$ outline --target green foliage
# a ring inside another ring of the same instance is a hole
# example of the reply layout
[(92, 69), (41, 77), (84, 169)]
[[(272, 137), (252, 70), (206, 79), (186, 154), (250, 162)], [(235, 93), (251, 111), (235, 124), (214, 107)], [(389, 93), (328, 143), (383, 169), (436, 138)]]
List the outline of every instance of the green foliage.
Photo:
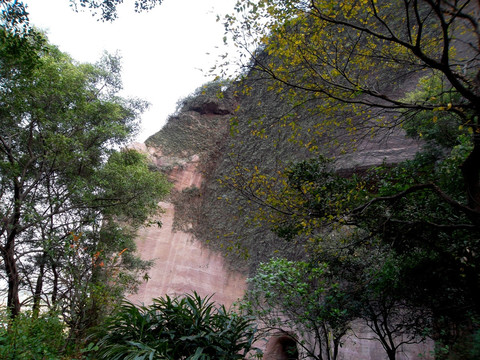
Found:
[[(267, 93), (284, 114), (268, 110), (249, 117), (236, 117), (234, 130), (238, 135), (246, 126), (239, 121), (250, 122), (251, 133), (271, 144), (272, 126), (292, 130), (290, 140), (314, 152), (319, 149), (338, 158), (344, 149), (350, 152), (361, 146), (368, 148), (376, 141), (388, 143), (389, 137), (405, 130), (409, 136), (424, 140), (427, 144), (416, 158), (397, 164), (388, 164), (354, 178), (344, 179), (335, 172), (334, 165), (322, 172), (314, 160), (302, 162), (303, 154), (298, 150), (298, 166), (279, 161), (272, 167), (263, 166), (261, 158), (253, 164), (239, 164), (222, 180), (248, 201), (242, 202), (242, 211), (253, 220), (252, 224), (266, 226), (282, 236), (306, 244), (340, 279), (345, 279), (344, 272), (333, 265), (339, 258), (325, 254), (328, 247), (341, 253), (344, 247), (355, 253), (359, 245), (382, 255), (383, 266), (375, 267), (363, 252), (365, 279), (349, 277), (358, 286), (366, 281), (375, 286), (365, 291), (366, 298), (360, 300), (373, 307), (369, 315), (371, 321), (383, 301), (407, 310), (419, 318), (426, 308), (426, 324), (395, 316), (393, 322), (409, 333), (409, 326), (424, 326), (431, 320), (434, 328), (430, 334), (443, 343), (446, 349), (453, 349), (457, 325), (465, 332), (475, 331), (479, 310), (479, 240), (480, 168), (478, 54), (478, 18), (474, 17), (479, 5), (468, 1), (446, 2), (253, 0), (238, 2), (234, 14), (226, 18), (226, 29), (239, 47), (254, 55), (240, 91), (260, 105)], [(343, 230), (346, 224), (354, 235), (349, 241), (340, 236), (338, 243), (327, 241), (326, 232)], [(261, 96), (255, 86), (261, 79), (266, 89)], [(279, 145), (288, 134), (277, 135)], [(275, 156), (264, 152), (263, 157), (268, 161)], [(301, 137), (306, 132), (311, 136), (305, 140)], [(391, 347), (389, 357), (396, 355)]]
[[(431, 124), (433, 146), (426, 148), (413, 159), (395, 165), (389, 164), (349, 177), (336, 173), (334, 163), (323, 157), (317, 157), (291, 164), (282, 170), (270, 171), (261, 159), (261, 153), (266, 162), (271, 161), (268, 154), (286, 156), (281, 145), (268, 151), (261, 148), (269, 145), (268, 139), (262, 139), (256, 153), (240, 154), (250, 159), (259, 157), (258, 163), (235, 167), (230, 176), (220, 179), (228, 187), (223, 194), (223, 204), (231, 203), (242, 206), (241, 214), (252, 219), (250, 226), (260, 224), (294, 243), (306, 244), (308, 256), (328, 264), (329, 270), (338, 281), (349, 298), (344, 304), (355, 316), (363, 319), (373, 330), (378, 329), (375, 337), (384, 345), (389, 358), (395, 358), (397, 349), (403, 345), (422, 342), (426, 333), (438, 338), (439, 334), (432, 327), (441, 314), (449, 316), (445, 329), (457, 322), (470, 322), (472, 312), (462, 313), (466, 306), (472, 311), (477, 302), (472, 285), (476, 283), (478, 238), (471, 211), (463, 205), (466, 201), (461, 167), (472, 149), (472, 142), (467, 131), (458, 131), (453, 143), (441, 143), (441, 132)], [(258, 241), (250, 249), (263, 246), (265, 237), (252, 235), (256, 230), (249, 234)], [(426, 126), (410, 117), (412, 128)], [(273, 311), (269, 304), (263, 306), (263, 311)], [(249, 201), (234, 203), (240, 197)], [(274, 246), (280, 246), (281, 240), (277, 238)], [(450, 342), (457, 341), (447, 332)], [(245, 125), (238, 123), (238, 129)]]
[[(158, 210), (158, 198), (165, 196), (171, 187), (170, 183), (167, 183), (163, 174), (157, 171), (152, 171), (147, 156), (136, 151), (129, 149), (113, 153), (108, 160), (103, 168), (99, 170), (98, 177), (100, 181), (97, 192), (92, 200), (97, 204), (105, 205), (104, 216), (114, 217), (118, 221), (127, 221), (132, 225), (143, 225), (151, 214), (155, 214)], [(112, 199), (122, 199), (122, 201), (116, 201), (115, 206), (111, 206)]]
[[(285, 181), (279, 191), (283, 195), (275, 201), (266, 200), (271, 206), (276, 214), (269, 215), (274, 230), (279, 236), (292, 239), (299, 235), (312, 235), (321, 228), (341, 226), (349, 221), (344, 214), (355, 205), (364, 194), (363, 183), (354, 176), (348, 179), (338, 175), (332, 170), (331, 161), (321, 155), (320, 157), (297, 162), (286, 168), (284, 172)], [(289, 231), (284, 224), (289, 224), (295, 231)]]
[(65, 331), (65, 327), (57, 313), (48, 313), (42, 314), (37, 318), (31, 316), (30, 314), (24, 313), (20, 315), (13, 320), (9, 319), (6, 312), (2, 312), (0, 322), (0, 357), (5, 360), (26, 360), (37, 359), (54, 360), (62, 358), (62, 354), (66, 353), (65, 349), (67, 344)]
[(28, 15), (25, 4), (21, 1), (11, 0), (0, 0), (0, 25), (4, 28), (17, 34), (26, 31), (26, 24), (28, 21)]
[[(0, 74), (2, 75), (0, 82), (3, 86), (16, 79), (24, 76), (32, 72), (39, 64), (39, 53), (46, 43), (42, 36), (38, 32), (31, 30), (20, 35), (7, 30), (1, 26), (0, 31)], [(20, 71), (14, 71), (14, 69), (23, 69)]]
[(452, 148), (459, 144), (459, 138), (462, 134), (466, 135), (473, 130), (468, 123), (464, 125), (464, 111), (459, 108), (453, 108), (453, 104), (460, 104), (464, 101), (458, 92), (453, 89), (449, 88), (445, 80), (437, 74), (421, 78), (418, 83), (417, 89), (407, 94), (405, 102), (421, 104), (425, 109), (417, 109), (406, 112), (406, 120), (403, 126), (408, 136), (421, 138), (432, 144), (446, 148)]
[[(106, 21), (114, 21), (118, 16), (117, 10), (117, 6), (123, 3), (123, 0), (71, 0), (70, 2), (73, 7), (75, 11), (86, 8), (91, 12), (93, 16), (97, 16), (99, 20)], [(161, 4), (163, 0), (135, 0), (134, 5), (134, 11), (137, 12), (148, 11), (152, 9), (156, 6)]]
[(152, 216), (159, 216), (159, 202), (169, 191), (170, 185), (161, 173), (152, 171), (146, 156), (132, 150), (117, 150), (129, 142), (137, 127), (138, 116), (146, 107), (144, 100), (119, 98), (118, 93), (122, 88), (119, 57), (107, 54), (96, 64), (79, 64), (52, 46), (39, 34), (30, 36), (8, 32), (3, 39), (0, 50), (3, 77), (0, 89), (0, 179), (1, 199), (0, 252), (3, 261), (5, 277), (8, 281), (7, 305), (13, 319), (19, 315), (21, 310), (19, 294), (23, 289), (27, 297), (23, 304), (32, 306), (32, 312), (37, 315), (43, 306), (60, 312), (68, 329), (68, 341), (79, 342), (87, 328), (95, 324), (126, 291), (133, 291), (138, 283), (139, 274), (146, 272), (151, 264), (136, 257), (134, 239), (136, 230)]
[[(325, 191), (321, 198), (341, 200), (338, 207), (323, 207), (334, 225), (326, 228), (324, 222), (316, 222), (318, 214), (309, 202), (301, 201), (319, 195), (317, 188), (312, 186), (305, 188), (305, 194), (283, 190), (276, 203), (266, 200), (265, 204), (297, 204), (305, 207), (300, 217), (285, 213), (282, 208), (269, 207), (275, 213), (269, 217), (272, 224), (287, 217), (296, 230), (295, 239), (300, 239), (303, 234), (309, 234), (308, 248), (310, 256), (328, 264), (331, 271), (342, 284), (357, 284), (349, 292), (359, 304), (356, 315), (364, 319), (375, 332), (375, 323), (383, 322), (377, 329), (386, 329), (377, 333), (378, 337), (403, 339), (392, 348), (386, 349), (394, 359), (396, 348), (406, 341), (410, 343), (421, 341), (424, 332), (431, 328), (433, 319), (444, 318), (443, 323), (448, 328), (452, 323), (469, 322), (477, 313), (476, 282), (478, 278), (477, 268), (478, 230), (472, 221), (470, 210), (462, 205), (465, 200), (459, 166), (465, 159), (469, 142), (455, 146), (450, 154), (429, 152), (419, 153), (415, 159), (406, 161), (396, 166), (386, 166), (373, 169), (360, 178), (343, 179), (332, 172), (329, 178), (338, 180), (330, 183), (323, 176), (314, 172), (314, 178)], [(288, 181), (284, 184), (289, 188), (312, 181), (310, 167), (301, 162), (296, 169), (302, 169), (292, 184)], [(378, 250), (376, 263), (368, 254)], [(352, 268), (352, 254), (360, 262)], [(333, 229), (333, 233), (329, 237), (324, 234)], [(381, 319), (381, 314), (389, 314), (388, 318)], [(445, 335), (450, 342), (454, 341), (450, 335)], [(344, 224), (350, 224), (350, 228), (343, 228)], [(345, 189), (355, 189), (351, 193)], [(366, 251), (360, 251), (364, 246)], [(346, 269), (351, 269), (350, 275)]]
[(350, 321), (354, 318), (353, 308), (349, 308), (348, 295), (342, 290), (341, 286), (332, 275), (327, 264), (297, 261), (290, 261), (280, 258), (275, 258), (266, 263), (261, 263), (256, 275), (248, 280), (250, 285), (241, 307), (247, 314), (255, 316), (261, 323), (264, 331), (271, 334), (282, 332), (288, 333), (293, 332), (293, 336), (298, 345), (311, 357), (315, 359), (336, 359), (343, 339), (349, 329)]
[(167, 296), (155, 299), (151, 306), (136, 306), (128, 302), (124, 302), (95, 335), (101, 338), (97, 343), (99, 349), (97, 354), (98, 358), (111, 360), (128, 359), (243, 359), (252, 348), (256, 330), (251, 319), (226, 310), (224, 306), (218, 306), (211, 302), (209, 297), (202, 298), (195, 293), (173, 298)]
[[(117, 7), (124, 2), (121, 0), (70, 0), (69, 2), (72, 8), (76, 11), (83, 9), (87, 9), (100, 20), (105, 21), (114, 21), (118, 16)], [(0, 19), (2, 23), (5, 22), (13, 26), (21, 24), (28, 27), (28, 14), (26, 11), (27, 5), (25, 1), (13, 0), (0, 0)], [(161, 4), (163, 0), (135, 0), (134, 5), (134, 11), (137, 12), (148, 11)]]
[(480, 330), (478, 330), (473, 334), (472, 339), (472, 343), (470, 351), (470, 356), (471, 354), (472, 358), (478, 358), (480, 355)]
[[(327, 263), (331, 272), (344, 285), (351, 283), (354, 288), (347, 291), (352, 297), (355, 314), (366, 321), (383, 344), (389, 344), (381, 339), (398, 339), (384, 347), (390, 358), (394, 360), (396, 349), (403, 344), (421, 342), (426, 331), (453, 349), (452, 344), (460, 340), (447, 331), (441, 332), (431, 328), (441, 324), (447, 329), (459, 323), (469, 323), (478, 313), (477, 305), (478, 256), (477, 256), (479, 232), (472, 219), (471, 210), (461, 204), (465, 202), (460, 165), (465, 161), (471, 142), (458, 144), (449, 154), (428, 151), (398, 165), (379, 167), (368, 172), (360, 179), (343, 179), (332, 173), (329, 177), (338, 181), (330, 183), (317, 173), (314, 177), (325, 190), (324, 199), (342, 199), (339, 206), (334, 208), (324, 207), (335, 225), (326, 229), (323, 222), (318, 223), (316, 231), (312, 233), (312, 225), (318, 216), (309, 202), (300, 201), (318, 194), (316, 187), (308, 186), (306, 194), (281, 191), (282, 197), (274, 204), (302, 204), (306, 207), (299, 218), (274, 208), (279, 214), (268, 217), (274, 221), (288, 217), (297, 230), (296, 240), (309, 233), (309, 254), (320, 261)], [(294, 188), (296, 184), (311, 181), (311, 168), (300, 163), (292, 186), (287, 180), (286, 186)], [(360, 262), (356, 265), (349, 264), (352, 254)], [(367, 254), (378, 250), (376, 262)], [(330, 229), (338, 229), (330, 236), (323, 235)], [(346, 189), (355, 189), (350, 200)], [(341, 229), (343, 224), (350, 224), (353, 228)], [(337, 231), (344, 236), (334, 236)], [(365, 246), (365, 253), (359, 250)], [(294, 194), (293, 198), (286, 197)]]

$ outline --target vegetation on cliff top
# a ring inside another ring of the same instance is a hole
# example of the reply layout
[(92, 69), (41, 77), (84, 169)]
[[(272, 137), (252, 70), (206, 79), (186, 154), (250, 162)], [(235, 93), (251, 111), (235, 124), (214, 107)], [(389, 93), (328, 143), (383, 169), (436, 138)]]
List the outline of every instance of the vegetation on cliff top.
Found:
[(225, 133), (228, 132), (228, 119), (227, 115), (231, 115), (235, 108), (235, 103), (232, 92), (228, 88), (226, 82), (218, 81), (213, 81), (197, 89), (190, 95), (178, 101), (177, 111), (169, 117), (167, 124), (158, 132), (149, 137), (144, 143), (148, 146), (155, 147), (161, 149), (163, 155), (181, 158), (188, 158), (194, 155), (205, 155), (214, 151), (219, 146), (218, 142), (223, 140)]

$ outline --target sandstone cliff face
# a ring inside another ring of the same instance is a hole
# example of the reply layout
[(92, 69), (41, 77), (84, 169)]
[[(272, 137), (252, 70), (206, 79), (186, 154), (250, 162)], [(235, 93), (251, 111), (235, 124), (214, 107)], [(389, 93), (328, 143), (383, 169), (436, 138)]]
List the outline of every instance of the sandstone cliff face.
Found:
[[(222, 254), (210, 250), (190, 233), (174, 229), (175, 206), (171, 203), (166, 202), (161, 204), (165, 212), (161, 217), (162, 227), (148, 227), (141, 229), (138, 235), (138, 250), (144, 259), (155, 260), (155, 265), (150, 274), (150, 279), (141, 286), (137, 294), (131, 296), (131, 300), (140, 303), (151, 303), (152, 299), (166, 294), (173, 296), (195, 291), (202, 296), (213, 295), (213, 300), (221, 304), (229, 305), (234, 301), (242, 296), (245, 290), (245, 277), (240, 273), (226, 270), (225, 261)], [(180, 192), (185, 189), (193, 187), (201, 188), (203, 179), (197, 168), (199, 156), (193, 156), (189, 161), (175, 167), (170, 172), (170, 178), (174, 185), (174, 190)], [(150, 153), (160, 167), (171, 160), (154, 149), (150, 149)]]
[(170, 201), (161, 204), (165, 212), (160, 216), (161, 227), (145, 227), (138, 232), (137, 247), (143, 259), (156, 261), (149, 275), (149, 280), (141, 285), (137, 294), (129, 296), (131, 300), (137, 303), (151, 303), (152, 299), (166, 294), (173, 296), (195, 291), (202, 296), (213, 295), (212, 300), (228, 306), (244, 295), (246, 287), (245, 274), (229, 269), (222, 254), (209, 248), (189, 231), (193, 225), (191, 221), (185, 221), (179, 226), (175, 218), (186, 218), (176, 213), (195, 204), (183, 204), (179, 207), (174, 204), (181, 195), (194, 192), (205, 186), (204, 162), (208, 160), (211, 151), (219, 137), (224, 137), (231, 108), (227, 101), (220, 103), (207, 97), (201, 102), (195, 101), (186, 111), (171, 117), (166, 128), (159, 133), (161, 146), (147, 146), (143, 144), (135, 144), (137, 150), (147, 153), (152, 161), (160, 171), (167, 173), (170, 180), (174, 185)]
[[(179, 114), (172, 117), (164, 129), (147, 140), (147, 147), (163, 150), (165, 154), (173, 156), (180, 154), (199, 156), (198, 170), (203, 174), (204, 180), (201, 187), (188, 189), (176, 194), (174, 201), (176, 208), (175, 227), (189, 232), (215, 252), (220, 251), (225, 255), (229, 267), (249, 275), (255, 272), (257, 264), (279, 254), (294, 259), (304, 257), (302, 245), (280, 239), (267, 228), (255, 222), (253, 215), (256, 208), (254, 201), (249, 201), (227, 184), (219, 184), (218, 180), (234, 176), (238, 172), (245, 174), (257, 167), (260, 172), (267, 174), (275, 174), (289, 164), (314, 156), (297, 142), (307, 143), (313, 139), (307, 129), (324, 120), (324, 114), (312, 114), (308, 108), (299, 108), (291, 115), (300, 129), (295, 135), (296, 142), (291, 141), (292, 132), (289, 126), (280, 126), (282, 117), (289, 113), (290, 105), (279, 99), (276, 93), (268, 90), (268, 84), (264, 84), (262, 79), (251, 78), (246, 80), (251, 82), (251, 90), (247, 96), (235, 84), (223, 94), (223, 99), (201, 96), (189, 102)], [(325, 155), (336, 157), (336, 169), (346, 174), (384, 163), (397, 163), (414, 155), (419, 148), (419, 143), (405, 138), (403, 133), (389, 129), (372, 136), (366, 133), (348, 134), (340, 129), (333, 133), (315, 139)], [(352, 137), (357, 137), (354, 151), (349, 141)], [(239, 178), (239, 181), (248, 181), (248, 178)]]
[[(247, 204), (235, 190), (219, 185), (218, 180), (234, 172), (236, 168), (257, 166), (267, 173), (277, 171), (290, 162), (311, 157), (311, 153), (290, 141), (288, 132), (278, 130), (275, 124), (286, 109), (263, 87), (258, 85), (249, 96), (234, 96), (234, 90), (223, 91), (221, 99), (212, 95), (211, 91), (186, 100), (180, 112), (172, 116), (164, 128), (136, 148), (147, 153), (159, 171), (167, 173), (175, 187), (168, 202), (162, 204), (166, 212), (161, 216), (162, 228), (150, 227), (142, 229), (138, 236), (138, 250), (144, 259), (155, 259), (155, 267), (149, 272), (150, 278), (131, 299), (137, 302), (150, 303), (152, 299), (166, 294), (177, 295), (194, 290), (204, 296), (214, 294), (213, 300), (228, 306), (243, 295), (246, 289), (246, 277), (254, 272), (258, 263), (278, 254), (292, 259), (305, 257), (302, 245), (281, 240), (268, 229), (253, 223), (250, 211), (254, 210), (254, 204)], [(413, 156), (419, 147), (418, 143), (406, 139), (402, 133), (396, 132), (383, 136), (365, 136), (357, 143), (355, 152), (342, 153), (340, 149), (325, 148), (325, 154), (337, 157), (337, 170), (348, 173), (386, 162), (396, 163)], [(351, 337), (342, 351), (342, 359), (383, 359), (384, 351), (377, 341), (360, 340)], [(284, 355), (282, 342), (275, 337), (260, 346), (266, 348), (265, 359), (281, 359)], [(428, 358), (429, 346), (419, 347), (404, 348), (397, 359), (416, 358), (419, 353)], [(312, 124), (321, 119), (299, 111), (296, 115), (299, 123)], [(262, 124), (267, 130), (262, 137), (253, 136), (258, 118), (262, 118)], [(366, 329), (361, 329), (365, 339), (370, 337)], [(241, 111), (234, 111), (239, 103)], [(232, 135), (232, 123), (236, 124)]]
[[(282, 116), (290, 111), (289, 106), (278, 99), (278, 94), (270, 92), (261, 80), (251, 76), (252, 90), (247, 96), (233, 85), (226, 89), (215, 83), (183, 101), (179, 112), (171, 116), (163, 129), (149, 138), (140, 150), (147, 152), (158, 169), (168, 174), (175, 186), (169, 202), (163, 205), (167, 212), (161, 216), (162, 228), (145, 228), (139, 235), (138, 246), (145, 259), (158, 259), (148, 281), (134, 298), (148, 303), (150, 298), (166, 294), (183, 293), (192, 289), (201, 289), (207, 293), (217, 293), (216, 297), (228, 304), (243, 294), (245, 277), (253, 273), (259, 263), (279, 254), (294, 259), (304, 257), (303, 246), (280, 239), (267, 228), (254, 223), (252, 216), (255, 206), (230, 187), (220, 185), (218, 180), (229, 176), (239, 168), (252, 169), (255, 165), (264, 173), (275, 173), (290, 163), (311, 157), (312, 153), (291, 140), (291, 131), (278, 125)], [(340, 129), (334, 134), (328, 134), (316, 140), (325, 143), (324, 154), (336, 157), (336, 169), (346, 174), (383, 163), (396, 163), (413, 156), (419, 148), (419, 143), (405, 138), (403, 132), (387, 130), (374, 136), (360, 133), (352, 135), (358, 138), (354, 150), (344, 145), (327, 145), (333, 138), (338, 144), (347, 143), (349, 136)], [(295, 110), (294, 120), (306, 129), (323, 120), (323, 114), (313, 114), (305, 108)], [(306, 130), (295, 135), (297, 139), (307, 142), (310, 135)], [(254, 135), (259, 127), (259, 118), (264, 131), (261, 136)]]

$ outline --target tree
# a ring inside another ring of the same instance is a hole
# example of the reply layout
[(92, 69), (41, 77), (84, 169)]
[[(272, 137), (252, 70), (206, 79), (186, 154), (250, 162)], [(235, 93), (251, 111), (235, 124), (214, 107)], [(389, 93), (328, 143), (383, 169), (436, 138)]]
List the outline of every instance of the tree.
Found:
[(466, 327), (476, 327), (477, 303), (476, 273), (478, 233), (465, 215), (458, 213), (456, 209), (425, 187), (423, 192), (407, 192), (419, 179), (429, 183), (434, 181), (453, 197), (461, 199), (461, 175), (457, 164), (465, 157), (458, 155), (465, 152), (460, 145), (448, 157), (436, 158), (428, 152), (419, 154), (418, 158), (395, 166), (381, 167), (361, 176), (346, 178), (336, 173), (328, 160), (316, 158), (294, 164), (280, 178), (270, 178), (256, 173), (252, 183), (238, 190), (244, 195), (262, 205), (255, 216), (269, 226), (279, 236), (305, 245), (309, 260), (327, 264), (331, 273), (350, 297), (347, 305), (355, 309), (354, 316), (365, 321), (385, 349), (390, 359), (394, 359), (398, 348), (404, 344), (421, 342), (426, 333), (450, 347), (467, 334), (460, 332), (451, 333), (446, 329), (458, 329), (459, 324), (470, 324)]
[[(477, 216), (480, 191), (478, 175), (478, 125), (479, 109), (478, 56), (479, 52), (478, 41), (480, 37), (478, 20), (474, 15), (479, 5), (469, 0), (452, 2), (440, 1), (398, 1), (394, 2), (354, 1), (343, 2), (323, 1), (262, 0), (237, 3), (238, 16), (227, 17), (226, 28), (237, 42), (253, 55), (249, 68), (264, 73), (273, 80), (272, 89), (285, 94), (284, 98), (295, 104), (302, 104), (308, 99), (321, 100), (316, 110), (325, 112), (325, 118), (340, 106), (348, 109), (350, 116), (332, 123), (326, 119), (315, 131), (321, 134), (321, 128), (342, 125), (355, 132), (367, 123), (374, 129), (374, 119), (382, 126), (393, 126), (406, 117), (385, 117), (385, 113), (404, 115), (426, 111), (432, 112), (432, 122), (435, 118), (433, 112), (449, 111), (460, 125), (471, 128), (472, 151), (461, 167), (468, 197), (465, 207), (473, 210), (472, 216)], [(399, 98), (398, 91), (392, 91), (392, 87), (402, 78), (409, 76), (414, 81), (421, 75), (441, 78), (441, 84), (429, 98), (417, 99)]]
[[(82, 339), (86, 330), (100, 322), (107, 313), (118, 304), (125, 293), (134, 293), (141, 278), (145, 276), (153, 262), (140, 260), (135, 252), (136, 248), (135, 240), (138, 226), (148, 224), (150, 215), (158, 215), (159, 209), (158, 203), (166, 194), (169, 188), (162, 174), (152, 170), (146, 156), (133, 150), (124, 150), (112, 154), (107, 162), (97, 174), (102, 191), (93, 201), (94, 210), (88, 213), (91, 219), (83, 218), (82, 233), (68, 232), (72, 225), (58, 226), (57, 234), (65, 231), (67, 235), (64, 241), (48, 242), (41, 256), (36, 255), (31, 262), (37, 265), (40, 259), (46, 267), (44, 277), (50, 280), (45, 284), (51, 287), (43, 290), (42, 300), (61, 312), (64, 320), (69, 327), (72, 340)], [(97, 203), (106, 202), (102, 205)]]
[[(110, 271), (116, 269), (116, 276), (125, 279), (129, 269), (145, 269), (147, 265), (134, 258), (133, 232), (137, 227), (159, 211), (158, 203), (167, 193), (169, 185), (160, 173), (150, 171), (146, 157), (131, 150), (115, 151), (128, 142), (136, 128), (136, 119), (146, 106), (142, 100), (121, 98), (116, 95), (121, 88), (119, 58), (108, 54), (96, 65), (78, 64), (52, 46), (48, 46), (41, 35), (26, 37), (5, 31), (1, 46), (3, 76), (0, 88), (0, 171), (1, 207), (0, 248), (8, 289), (7, 306), (13, 318), (19, 314), (21, 306), (19, 294), (21, 289), (30, 290), (33, 298), (33, 308), (38, 310), (39, 298), (51, 307), (66, 306), (67, 299), (70, 317), (80, 314), (86, 319), (84, 299), (94, 299), (94, 289), (89, 285), (101, 277), (103, 264), (112, 259)], [(72, 290), (80, 293), (82, 300), (73, 295)], [(26, 56), (15, 57), (15, 51)], [(116, 281), (114, 276), (108, 279)]]
[(282, 333), (294, 339), (304, 357), (322, 360), (326, 359), (333, 360), (338, 358), (338, 352), (344, 337), (350, 329), (350, 323), (354, 318), (354, 311), (342, 286), (330, 271), (328, 265), (324, 263), (305, 262), (274, 258), (270, 262), (261, 264), (255, 276), (248, 280), (250, 287), (245, 296), (241, 307), (247, 314), (256, 317), (260, 324), (260, 330), (270, 335)]
[(251, 318), (241, 316), (232, 311), (227, 311), (224, 306), (219, 306), (212, 302), (210, 297), (201, 297), (195, 292), (184, 296), (172, 298), (168, 296), (154, 300), (152, 305), (138, 307), (129, 302), (124, 302), (114, 315), (108, 319), (104, 328), (99, 330), (96, 335), (100, 338), (97, 343), (98, 350), (97, 354), (100, 359), (205, 359), (243, 359), (252, 350), (256, 332), (256, 327)]
[[(355, 333), (358, 338), (378, 341), (384, 350), (389, 360), (395, 360), (405, 345), (418, 344), (424, 343), (432, 323), (432, 315), (430, 309), (411, 302), (405, 294), (409, 289), (405, 287), (401, 280), (402, 276), (402, 262), (403, 258), (387, 247), (381, 247), (373, 248), (369, 245), (362, 247), (357, 244), (354, 254), (351, 250), (332, 252), (330, 262), (342, 267), (334, 272), (344, 274), (344, 281), (348, 281), (355, 302), (356, 316), (371, 330), (371, 334)], [(320, 257), (326, 257), (323, 253)]]
[[(344, 181), (335, 176), (325, 177), (323, 172), (302, 175), (300, 185), (286, 175), (248, 174), (241, 191), (268, 210), (264, 216), (280, 234), (293, 234), (294, 238), (315, 239), (322, 230), (351, 225), (364, 230), (364, 239), (379, 239), (402, 260), (399, 279), (407, 291), (400, 295), (411, 304), (431, 309), (436, 326), (431, 335), (445, 343), (455, 343), (454, 324), (469, 323), (462, 331), (477, 327), (478, 303), (478, 251), (480, 168), (478, 54), (478, 3), (470, 1), (302, 1), (239, 1), (236, 14), (227, 18), (226, 26), (236, 42), (254, 57), (245, 69), (267, 80), (270, 92), (276, 93), (281, 102), (290, 104), (290, 111), (277, 123), (300, 131), (302, 124), (295, 120), (297, 109), (305, 109), (320, 120), (310, 130), (312, 141), (302, 143), (314, 152), (328, 152), (318, 146), (330, 141), (335, 145), (341, 145), (338, 135), (357, 140), (365, 136), (388, 137), (391, 132), (406, 129), (409, 135), (425, 140), (424, 151), (415, 158), (398, 166), (386, 165), (355, 181)], [(258, 118), (257, 133), (263, 132), (262, 126), (264, 119)], [(398, 87), (410, 85), (407, 90)]]
[(65, 354), (66, 341), (64, 324), (58, 315), (54, 313), (44, 313), (35, 319), (26, 313), (22, 313), (12, 322), (6, 314), (2, 312), (0, 331), (0, 355), (2, 359), (9, 360), (25, 360), (46, 358), (55, 359), (60, 358), (60, 354)]
[[(100, 20), (105, 21), (113, 21), (118, 17), (117, 6), (123, 3), (123, 0), (68, 0), (73, 10), (78, 11), (81, 9), (87, 9)], [(0, 2), (1, 16), (6, 22), (14, 26), (21, 24), (26, 26), (28, 23), (28, 5), (25, 1), (11, 0), (1, 0)], [(134, 5), (135, 12), (148, 11), (161, 4), (163, 0), (135, 0)]]

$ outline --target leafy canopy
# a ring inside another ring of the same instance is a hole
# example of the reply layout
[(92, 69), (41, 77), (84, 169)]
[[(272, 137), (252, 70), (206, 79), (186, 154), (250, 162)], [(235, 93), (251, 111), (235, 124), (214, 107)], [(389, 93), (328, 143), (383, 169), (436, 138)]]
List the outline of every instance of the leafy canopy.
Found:
[[(398, 306), (425, 313), (429, 320), (423, 326), (439, 341), (450, 346), (464, 340), (456, 337), (454, 329), (462, 323), (467, 334), (478, 327), (479, 241), (480, 167), (479, 90), (478, 3), (471, 1), (342, 1), (261, 0), (237, 2), (236, 13), (226, 18), (225, 28), (238, 46), (252, 56), (244, 65), (242, 95), (255, 97), (262, 92), (255, 89), (256, 81), (265, 84), (268, 94), (280, 111), (259, 111), (259, 115), (242, 118), (241, 109), (235, 124), (238, 130), (242, 125), (262, 140), (277, 135), (270, 129), (275, 125), (281, 130), (291, 129), (290, 140), (311, 151), (311, 159), (292, 164), (276, 163), (274, 171), (261, 163), (237, 165), (222, 181), (255, 205), (255, 218), (282, 237), (299, 242), (314, 250), (319, 259), (328, 258), (326, 248), (347, 249), (355, 255), (360, 246), (384, 254), (379, 268), (372, 267), (373, 274), (385, 276), (397, 285), (393, 294), (387, 282), (376, 282), (377, 291), (365, 292), (369, 306), (379, 302), (378, 295)], [(391, 135), (403, 135), (404, 130), (408, 136), (423, 140), (425, 145), (416, 157), (398, 164), (386, 164), (369, 170), (363, 169), (353, 176), (335, 171), (340, 162), (326, 163), (325, 154), (338, 158), (364, 144), (387, 141)], [(350, 240), (325, 241), (338, 231), (345, 231)], [(416, 319), (399, 319), (405, 331), (417, 325)], [(329, 258), (328, 267), (344, 282), (344, 273), (332, 265), (335, 259)], [(380, 307), (374, 306), (367, 320), (370, 324)], [(395, 355), (394, 345), (388, 350), (390, 359)], [(238, 125), (240, 118), (251, 123)], [(434, 329), (426, 327), (431, 319)], [(361, 257), (367, 265), (369, 257)]]
[[(107, 54), (96, 64), (80, 64), (47, 43), (46, 39), (35, 31), (18, 34), (2, 29), (0, 56), (2, 76), (0, 90), (0, 177), (1, 200), (0, 251), (8, 284), (7, 306), (13, 318), (19, 314), (21, 306), (31, 303), (33, 312), (38, 313), (40, 303), (61, 311), (74, 336), (85, 329), (100, 313), (98, 305), (108, 305), (122, 292), (135, 289), (138, 272), (145, 272), (149, 265), (135, 256), (134, 234), (137, 228), (159, 212), (158, 202), (167, 194), (170, 186), (163, 175), (151, 170), (147, 157), (132, 150), (118, 150), (130, 141), (137, 127), (138, 116), (148, 105), (142, 100), (121, 98), (117, 93), (122, 89), (119, 57)], [(28, 295), (24, 302), (20, 303), (19, 291), (25, 291)], [(109, 282), (104, 281), (108, 274)]]
[[(67, 0), (74, 11), (78, 11), (84, 9), (88, 9), (92, 15), (103, 21), (114, 21), (118, 16), (118, 12), (117, 7), (123, 3), (123, 0)], [(26, 1), (12, 0), (0, 0), (0, 7), (1, 11), (0, 15), (0, 19), (12, 26), (16, 26), (20, 24), (25, 27), (28, 27), (28, 5)], [(152, 10), (156, 6), (161, 4), (163, 0), (134, 0), (134, 11), (139, 12)]]

